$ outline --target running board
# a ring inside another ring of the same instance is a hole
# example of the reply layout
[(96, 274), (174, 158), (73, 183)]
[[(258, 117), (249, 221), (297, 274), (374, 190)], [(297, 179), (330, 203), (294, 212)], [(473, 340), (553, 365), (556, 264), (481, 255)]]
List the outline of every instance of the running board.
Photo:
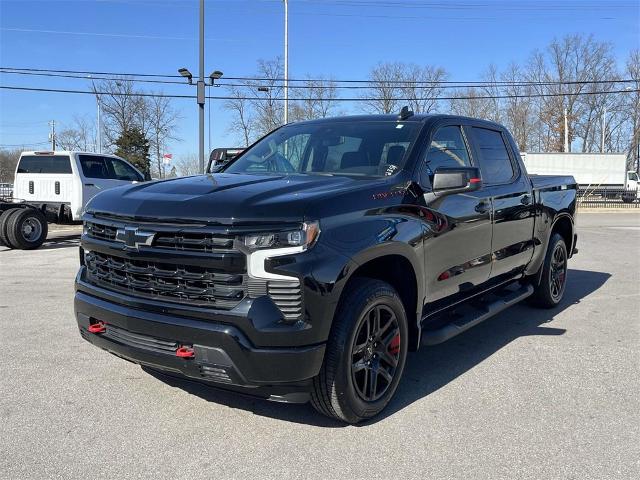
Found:
[(442, 343), (467, 330), (523, 300), (533, 294), (534, 288), (530, 285), (526, 285), (500, 298), (478, 308), (458, 318), (436, 330), (423, 330), (421, 340), (422, 345), (434, 345)]

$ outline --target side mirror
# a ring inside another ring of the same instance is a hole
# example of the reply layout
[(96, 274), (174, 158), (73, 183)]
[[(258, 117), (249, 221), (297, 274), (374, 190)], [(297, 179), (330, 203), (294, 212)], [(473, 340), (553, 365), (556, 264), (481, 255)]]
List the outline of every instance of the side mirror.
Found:
[(432, 187), (434, 193), (442, 195), (446, 195), (456, 193), (468, 192), (478, 190), (482, 185), (480, 170), (476, 167), (462, 167), (458, 168), (438, 168), (435, 173), (433, 178)]

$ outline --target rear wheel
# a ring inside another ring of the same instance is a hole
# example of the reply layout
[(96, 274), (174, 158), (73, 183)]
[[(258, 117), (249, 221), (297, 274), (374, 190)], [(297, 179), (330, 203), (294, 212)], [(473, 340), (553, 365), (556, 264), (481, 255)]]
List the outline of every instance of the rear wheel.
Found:
[(14, 248), (10, 242), (8, 236), (8, 222), (9, 218), (12, 214), (17, 213), (18, 209), (12, 208), (2, 212), (0, 216), (0, 242), (9, 248)]
[(337, 310), (320, 374), (314, 380), (311, 395), (313, 405), (320, 413), (350, 423), (356, 423), (374, 416), (384, 409), (394, 395), (405, 365), (408, 346), (408, 330), (406, 316), (403, 305), (396, 291), (388, 284), (382, 281), (364, 278), (357, 278), (351, 282)]
[(552, 308), (559, 304), (564, 295), (567, 278), (568, 255), (566, 245), (562, 236), (556, 233), (552, 235), (549, 244), (542, 268), (543, 269), (540, 283), (535, 289), (534, 293), (530, 298), (532, 305), (545, 308)]
[(14, 248), (27, 250), (39, 248), (46, 239), (48, 232), (48, 226), (46, 218), (43, 213), (38, 210), (31, 208), (24, 208), (10, 216), (7, 222), (7, 233), (9, 241)]

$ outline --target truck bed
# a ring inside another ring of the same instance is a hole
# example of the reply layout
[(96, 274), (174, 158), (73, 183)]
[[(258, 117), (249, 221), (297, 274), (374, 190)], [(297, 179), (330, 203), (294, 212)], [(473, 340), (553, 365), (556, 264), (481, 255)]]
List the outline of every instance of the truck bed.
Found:
[(577, 183), (573, 176), (567, 175), (533, 175), (529, 175), (534, 189), (539, 190), (549, 189), (555, 187), (565, 186), (568, 188), (577, 189)]

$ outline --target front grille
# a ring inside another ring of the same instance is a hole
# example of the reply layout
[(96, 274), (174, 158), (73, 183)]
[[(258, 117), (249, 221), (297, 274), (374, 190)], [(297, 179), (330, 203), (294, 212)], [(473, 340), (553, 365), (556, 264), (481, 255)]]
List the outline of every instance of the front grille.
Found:
[(117, 227), (109, 225), (98, 224), (91, 222), (85, 222), (85, 228), (86, 234), (90, 237), (100, 240), (113, 241), (116, 237)]
[(125, 258), (92, 251), (85, 253), (85, 262), (90, 282), (102, 287), (132, 295), (156, 300), (169, 301), (207, 307), (230, 309), (236, 306), (246, 295), (246, 275), (239, 273), (222, 273), (212, 268)]
[(119, 343), (146, 350), (173, 355), (175, 355), (178, 346), (178, 342), (169, 340), (163, 340), (150, 336), (134, 333), (107, 323), (105, 332), (102, 335)]
[(221, 250), (231, 250), (233, 247), (233, 236), (217, 234), (194, 232), (158, 232), (155, 236), (153, 246), (159, 248), (186, 251), (211, 252)]
[(277, 281), (269, 281), (267, 288), (268, 294), (283, 314), (284, 318), (289, 321), (298, 320), (302, 314), (302, 299), (301, 286), (299, 280), (289, 281), (279, 280)]

